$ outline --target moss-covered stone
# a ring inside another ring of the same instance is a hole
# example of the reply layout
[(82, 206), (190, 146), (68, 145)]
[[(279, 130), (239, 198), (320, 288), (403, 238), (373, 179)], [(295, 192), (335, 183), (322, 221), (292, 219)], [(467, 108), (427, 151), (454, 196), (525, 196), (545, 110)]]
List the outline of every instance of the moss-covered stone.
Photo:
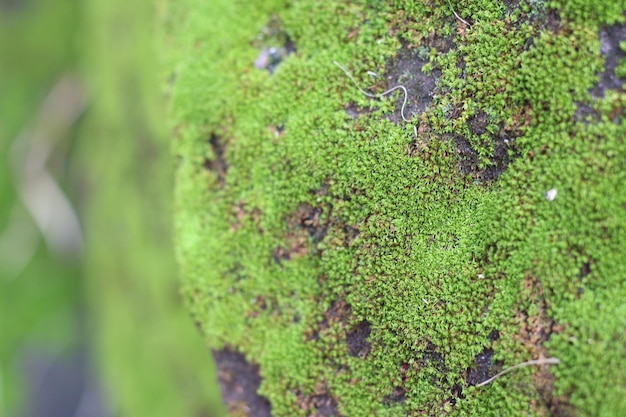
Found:
[[(452, 415), (456, 416), (545, 415), (618, 415), (626, 407), (625, 278), (626, 196), (621, 190), (626, 175), (621, 68), (605, 51), (619, 51), (626, 6), (623, 1), (355, 1), (320, 2), (309, 0), (246, 2), (188, 0), (181, 8), (181, 22), (172, 28), (172, 46), (178, 57), (173, 68), (172, 113), (176, 124), (178, 257), (184, 274), (183, 291), (196, 321), (219, 358), (244, 357), (261, 380), (258, 394), (267, 399), (272, 415)], [(374, 96), (401, 83), (408, 88), (407, 123), (401, 119), (402, 90), (376, 100), (365, 96), (334, 62), (341, 64)], [(521, 368), (479, 388), (478, 384), (503, 369), (527, 360), (548, 357), (561, 359), (558, 365)], [(240, 399), (229, 404), (234, 415), (246, 413)]]

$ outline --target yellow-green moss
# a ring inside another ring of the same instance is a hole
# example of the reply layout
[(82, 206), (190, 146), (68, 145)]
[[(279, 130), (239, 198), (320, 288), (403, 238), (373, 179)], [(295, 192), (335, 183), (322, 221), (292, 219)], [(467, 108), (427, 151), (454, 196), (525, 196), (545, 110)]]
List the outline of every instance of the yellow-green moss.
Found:
[[(624, 406), (626, 375), (618, 365), (625, 361), (623, 298), (626, 294), (622, 249), (626, 231), (626, 199), (620, 189), (626, 174), (622, 93), (609, 91), (600, 99), (589, 94), (603, 68), (598, 30), (621, 19), (597, 2), (588, 8), (568, 3), (474, 1), (451, 3), (456, 13), (471, 23), (471, 28), (455, 18), (448, 2), (377, 1), (321, 2), (302, 0), (250, 3), (188, 1), (189, 17), (173, 32), (184, 46), (174, 77), (172, 114), (176, 123), (178, 252), (189, 307), (213, 348), (235, 347), (259, 365), (263, 382), (259, 391), (270, 400), (274, 415), (307, 415), (305, 397), (323, 394), (334, 398), (340, 415), (541, 415), (574, 411), (579, 415), (613, 415)], [(387, 115), (399, 111), (400, 94), (377, 102), (363, 96), (333, 61), (344, 63), (362, 86), (392, 87), (365, 74), (368, 69), (382, 75), (394, 73), (394, 55), (423, 51), (428, 44), (428, 72), (441, 71), (430, 108), (407, 123), (394, 124)], [(297, 49), (272, 74), (253, 65), (260, 52), (254, 41), (268, 23), (278, 19)], [(514, 372), (483, 388), (473, 388), (469, 371), (477, 366), (477, 354), (493, 352), (491, 371), (543, 355), (561, 358), (560, 366)], [(370, 327), (370, 348), (353, 357), (346, 339), (359, 326)], [(345, 303), (343, 320), (329, 318), (338, 302)], [(598, 117), (582, 120), (579, 109), (587, 109)], [(450, 48), (437, 47), (436, 38), (450, 39)], [(353, 118), (345, 110), (351, 102), (360, 114)], [(556, 198), (549, 202), (544, 193), (556, 188)]]

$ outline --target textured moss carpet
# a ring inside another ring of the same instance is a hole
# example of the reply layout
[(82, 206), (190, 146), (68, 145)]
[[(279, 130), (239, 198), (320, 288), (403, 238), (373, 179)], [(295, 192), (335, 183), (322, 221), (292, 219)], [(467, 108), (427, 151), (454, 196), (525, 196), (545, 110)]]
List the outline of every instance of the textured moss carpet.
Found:
[[(175, 122), (177, 250), (184, 277), (183, 290), (190, 310), (216, 355), (226, 399), (233, 415), (294, 415), (617, 416), (626, 409), (626, 252), (625, 135), (623, 77), (626, 35), (623, 1), (320, 1), (307, 0), (242, 2), (190, 0), (178, 4), (177, 20), (170, 25), (167, 48), (174, 53), (171, 78), (172, 114)], [(527, 360), (557, 358), (560, 364), (522, 367), (480, 387), (491, 375)], [(366, 96), (358, 87), (375, 96), (401, 84), (407, 92), (399, 88), (378, 99)]]

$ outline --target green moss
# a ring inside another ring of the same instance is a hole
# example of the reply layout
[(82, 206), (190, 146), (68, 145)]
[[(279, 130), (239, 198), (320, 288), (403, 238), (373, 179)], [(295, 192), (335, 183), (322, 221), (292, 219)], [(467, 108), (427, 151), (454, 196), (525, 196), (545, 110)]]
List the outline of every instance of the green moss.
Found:
[(612, 24), (620, 22), (624, 22), (623, 10), (626, 9), (626, 2), (622, 1), (613, 1), (607, 2), (599, 0), (593, 0), (589, 1), (581, 0), (559, 0), (550, 2), (551, 6), (562, 11), (564, 17), (581, 22), (585, 22), (589, 24)]
[[(213, 348), (235, 347), (261, 366), (261, 393), (271, 401), (274, 415), (309, 415), (305, 398), (322, 394), (334, 397), (341, 415), (543, 415), (551, 406), (577, 410), (579, 415), (608, 415), (620, 407), (626, 376), (617, 365), (625, 360), (620, 303), (624, 286), (621, 256), (626, 221), (620, 189), (624, 173), (623, 125), (620, 120), (622, 94), (616, 91), (597, 101), (588, 94), (602, 68), (598, 36), (599, 24), (613, 21), (610, 13), (585, 22), (572, 13), (590, 13), (571, 3), (561, 6), (563, 20), (550, 30), (545, 7), (532, 1), (511, 10), (499, 2), (485, 1), (456, 6), (455, 12), (471, 22), (471, 29), (455, 18), (447, 2), (428, 7), (419, 2), (316, 2), (304, 0), (255, 6), (225, 2), (188, 2), (194, 12), (176, 32), (190, 51), (178, 67), (172, 109), (177, 125), (177, 245), (188, 305)], [(342, 62), (364, 87), (368, 70), (393, 73), (393, 57), (402, 48), (422, 48), (435, 37), (454, 39), (450, 50), (429, 48), (430, 71), (442, 71), (430, 108), (407, 123), (395, 124), (387, 116), (397, 111), (398, 96), (378, 101), (364, 97), (332, 62)], [(297, 48), (272, 74), (254, 68), (255, 40), (265, 24), (278, 20)], [(562, 364), (548, 369), (522, 369), (480, 389), (471, 378), (479, 354), (490, 355), (495, 354), (489, 372), (540, 356), (560, 357)], [(350, 346), (358, 328), (372, 330), (362, 351)], [(600, 116), (583, 124), (575, 115), (580, 105), (593, 108)], [(345, 112), (348, 102), (370, 111), (353, 118)], [(468, 141), (471, 151), (460, 150), (458, 137)], [(544, 197), (550, 188), (558, 191), (553, 202)], [(604, 375), (601, 396), (596, 389), (600, 372)], [(467, 169), (467, 155), (480, 163)]]
[[(85, 52), (84, 64), (90, 89), (97, 93), (83, 122), (72, 172), (88, 185), (88, 197), (83, 207), (86, 236), (85, 284), (97, 356), (106, 389), (118, 414), (128, 416), (185, 416), (198, 415), (215, 416), (224, 414), (216, 382), (216, 370), (209, 353), (180, 302), (170, 220), (173, 176), (170, 151), (163, 115), (163, 102), (158, 86), (163, 75), (158, 69), (155, 42), (151, 29), (156, 16), (151, 2), (90, 2), (84, 10), (86, 43), (91, 47)], [(180, 9), (167, 9), (168, 3), (160, 3), (160, 11), (168, 15), (171, 26), (185, 15)], [(163, 61), (170, 62), (170, 54), (161, 54)]]

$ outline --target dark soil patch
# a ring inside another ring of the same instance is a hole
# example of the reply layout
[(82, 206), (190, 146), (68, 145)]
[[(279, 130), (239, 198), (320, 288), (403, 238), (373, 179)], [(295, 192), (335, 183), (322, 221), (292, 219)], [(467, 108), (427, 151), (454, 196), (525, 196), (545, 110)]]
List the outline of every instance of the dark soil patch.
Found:
[(371, 343), (367, 339), (369, 338), (371, 331), (370, 323), (368, 321), (364, 320), (355, 325), (346, 335), (346, 342), (348, 346), (348, 351), (351, 356), (365, 358), (371, 350)]
[(578, 277), (580, 286), (578, 287), (577, 294), (579, 296), (583, 294), (584, 290), (583, 285), (583, 281), (586, 277), (590, 275), (592, 271), (591, 268), (591, 262), (584, 262), (580, 270), (579, 275)]
[(240, 229), (243, 223), (247, 218), (255, 224), (258, 232), (262, 234), (263, 230), (261, 222), (262, 213), (260, 209), (256, 207), (249, 209), (245, 201), (242, 201), (237, 204), (232, 206), (232, 210), (233, 218), (231, 222), (231, 232), (234, 232)]
[[(522, 108), (506, 126), (501, 122), (496, 126), (484, 110), (479, 110), (467, 119), (467, 125), (473, 138), (481, 143), (473, 146), (482, 146), (493, 149), (492, 155), (481, 165), (479, 154), (466, 137), (458, 134), (452, 136), (459, 158), (460, 169), (463, 174), (472, 176), (474, 180), (482, 182), (490, 182), (496, 180), (507, 168), (514, 159), (520, 156), (516, 142), (516, 138), (522, 135), (531, 122), (531, 108)], [(458, 118), (463, 114), (462, 108), (458, 107), (452, 111), (450, 118)], [(495, 129), (489, 129), (493, 124), (498, 130), (492, 134)]]
[(220, 186), (224, 186), (228, 167), (225, 157), (225, 148), (221, 137), (214, 133), (211, 133), (209, 140), (209, 144), (213, 152), (214, 158), (212, 159), (206, 158), (204, 162), (204, 168), (215, 173), (217, 177), (217, 181)]
[(275, 138), (277, 138), (283, 136), (285, 131), (285, 126), (283, 125), (269, 125), (268, 129), (271, 135)]
[[(409, 119), (413, 116), (424, 112), (432, 102), (434, 93), (437, 87), (437, 81), (441, 75), (441, 70), (435, 68), (429, 73), (422, 72), (422, 68), (428, 63), (428, 56), (427, 49), (423, 48), (410, 48), (403, 46), (395, 57), (387, 66), (385, 73), (386, 85), (386, 90), (398, 85), (402, 85), (407, 89), (408, 95), (408, 101), (404, 111), (405, 118)], [(404, 98), (400, 91), (395, 112), (388, 117), (395, 123), (399, 123), (403, 122), (402, 113), (401, 111)], [(450, 40), (442, 49), (448, 49), (452, 44), (452, 40)], [(438, 38), (433, 38), (433, 42), (439, 42)]]
[(429, 36), (423, 39), (423, 45), (429, 48), (435, 49), (439, 53), (447, 53), (454, 48), (454, 37), (443, 37), (438, 31), (430, 32)]
[(314, 207), (309, 204), (303, 204), (299, 206), (294, 219), (297, 226), (302, 228), (308, 232), (310, 238), (312, 239), (313, 243), (318, 243), (325, 238), (328, 229), (328, 224), (321, 224), (320, 217), (323, 212), (322, 208)]
[(231, 414), (236, 415), (245, 415), (249, 417), (271, 417), (271, 403), (264, 397), (260, 396), (257, 392), (261, 383), (261, 378), (259, 372), (259, 366), (255, 364), (247, 362), (244, 356), (235, 350), (228, 348), (218, 351), (213, 351), (218, 371), (218, 378), (221, 391), (222, 397)]
[(577, 108), (574, 115), (574, 120), (578, 122), (588, 123), (590, 121), (600, 121), (601, 118), (599, 113), (597, 111), (587, 104), (582, 102), (577, 102)]
[(503, 0), (504, 5), (507, 7), (507, 14), (510, 14), (519, 8), (520, 0)]
[(344, 247), (348, 248), (351, 247), (354, 241), (358, 236), (360, 232), (357, 228), (349, 225), (344, 225), (343, 229), (344, 235), (343, 241), (344, 243)]
[(468, 121), (470, 128), (473, 133), (477, 135), (481, 135), (487, 132), (487, 127), (489, 123), (487, 114), (484, 111), (480, 110), (477, 113), (470, 117)]
[[(386, 64), (384, 80), (380, 79), (372, 87), (363, 86), (365, 90), (373, 94), (380, 94), (399, 85), (405, 87), (407, 92), (407, 102), (403, 111), (403, 105), (405, 97), (404, 93), (401, 89), (389, 94), (397, 94), (396, 109), (388, 118), (395, 123), (400, 123), (404, 122), (403, 115), (408, 119), (425, 111), (432, 102), (437, 86), (437, 81), (441, 75), (440, 68), (434, 68), (428, 72), (421, 71), (429, 61), (429, 51), (434, 48), (439, 53), (445, 53), (451, 50), (454, 45), (454, 38), (445, 38), (433, 32), (429, 36), (421, 40), (420, 45), (412, 45), (401, 39), (402, 45), (393, 59)], [(350, 104), (347, 109), (347, 113), (354, 118), (369, 112), (369, 109), (362, 109)]]
[(404, 403), (406, 400), (406, 390), (402, 387), (394, 387), (392, 393), (383, 397), (383, 404), (389, 406), (398, 403)]
[(346, 113), (353, 119), (357, 119), (362, 116), (371, 113), (372, 109), (370, 108), (366, 108), (360, 107), (353, 103), (349, 103), (346, 107)]
[(346, 326), (351, 316), (352, 312), (351, 306), (342, 299), (339, 299), (332, 302), (329, 308), (324, 312), (322, 321), (319, 325), (318, 329), (313, 332), (307, 340), (319, 340), (319, 333), (328, 329), (329, 327), (338, 325), (342, 327), (342, 328)]
[(280, 264), (284, 261), (292, 260), (295, 257), (300, 257), (305, 256), (308, 252), (308, 246), (306, 240), (303, 238), (295, 239), (297, 238), (291, 238), (288, 247), (278, 247), (273, 250), (272, 254), (272, 258), (276, 263)]
[[(549, 307), (545, 299), (543, 287), (537, 278), (528, 275), (523, 284), (527, 299), (536, 306), (537, 314), (532, 316), (524, 310), (518, 312), (517, 317), (520, 327), (516, 336), (522, 347), (526, 349), (532, 358), (546, 358), (550, 356), (548, 350), (544, 347), (544, 343), (549, 340), (552, 334), (561, 332), (565, 329), (548, 316)], [(544, 365), (536, 367), (533, 377), (533, 381), (539, 396), (539, 401), (533, 400), (535, 409), (544, 408), (552, 416), (564, 417), (573, 415), (574, 409), (570, 404), (568, 396), (555, 397), (553, 393), (555, 378), (549, 366)]]
[[(561, 29), (561, 18), (556, 9), (546, 8), (546, 5), (542, 2), (535, 1), (530, 3), (530, 12), (522, 14), (521, 18), (516, 21), (518, 22), (507, 24), (518, 28), (524, 23), (533, 26), (537, 32), (547, 31), (555, 33)], [(510, 1), (504, 0), (505, 5), (507, 5), (507, 14), (510, 15), (519, 9), (520, 0), (512, 0)], [(535, 43), (535, 37), (530, 37), (524, 42), (523, 50), (527, 51), (533, 47)]]
[(21, 12), (27, 8), (28, 1), (20, 0), (0, 0), (0, 11), (6, 14), (3, 17), (7, 18), (10, 17), (10, 13), (14, 13), (16, 14)]
[(340, 415), (338, 409), (336, 400), (329, 391), (327, 386), (324, 383), (319, 383), (315, 393), (307, 396), (297, 391), (298, 403), (299, 407), (308, 412), (311, 417), (339, 417)]
[(287, 225), (287, 230), (285, 238), (286, 246), (276, 247), (271, 254), (274, 261), (280, 264), (283, 260), (289, 260), (298, 257), (308, 255), (311, 244), (315, 245), (321, 242), (328, 232), (329, 224), (322, 224), (320, 218), (323, 213), (323, 209), (319, 207), (314, 207), (307, 203), (300, 205), (294, 214), (287, 217), (286, 221)]
[(561, 326), (558, 326), (553, 319), (549, 318), (547, 312), (549, 308), (545, 300), (542, 285), (535, 277), (529, 276), (524, 280), (524, 288), (530, 299), (529, 301), (535, 304), (538, 312), (537, 315), (530, 316), (525, 309), (517, 313), (517, 318), (520, 323), (520, 328), (517, 335), (518, 340), (528, 349), (533, 357), (548, 357), (547, 352), (542, 345), (549, 339), (552, 333), (562, 331)]
[(432, 366), (440, 372), (444, 373), (448, 371), (445, 361), (443, 357), (438, 351), (437, 346), (431, 342), (428, 342), (422, 356), (419, 360), (419, 364), (421, 367)]
[(449, 400), (450, 403), (454, 405), (456, 404), (456, 400), (459, 399), (463, 399), (467, 397), (463, 394), (463, 387), (461, 384), (457, 383), (452, 386), (452, 387), (450, 391), (452, 396)]
[[(463, 174), (470, 175), (474, 178), (482, 182), (487, 182), (496, 180), (506, 169), (512, 160), (509, 154), (509, 149), (513, 148), (513, 137), (502, 129), (499, 134), (494, 138), (495, 142), (494, 154), (491, 160), (491, 165), (485, 167), (481, 167), (480, 159), (478, 154), (472, 147), (468, 140), (459, 135), (455, 135), (454, 139), (459, 158), (460, 168)], [(474, 128), (478, 131), (483, 129), (482, 125), (477, 122), (473, 122), (477, 125)]]
[(492, 364), (492, 360), (494, 355), (494, 351), (490, 348), (485, 348), (482, 352), (475, 356), (474, 365), (467, 370), (467, 375), (466, 380), (468, 385), (474, 386), (486, 380), (490, 377), (489, 375)]
[(497, 341), (500, 337), (500, 334), (498, 330), (496, 329), (494, 329), (489, 333), (488, 338), (491, 342)]
[(324, 318), (321, 324), (321, 328), (324, 329), (328, 328), (330, 324), (336, 323), (347, 324), (352, 313), (351, 306), (343, 300), (339, 299), (331, 303), (331, 306), (326, 310), (324, 314)]
[(620, 42), (626, 40), (626, 24), (617, 24), (605, 28), (601, 30), (599, 35), (601, 46), (601, 52), (605, 59), (605, 69), (600, 75), (600, 81), (589, 91), (594, 98), (603, 98), (607, 90), (623, 90), (623, 81), (616, 76), (615, 69), (618, 65), (621, 58), (622, 60), (626, 55), (621, 49), (619, 45)]
[(545, 30), (557, 33), (561, 27), (561, 18), (556, 9), (546, 9), (544, 5), (539, 5), (539, 2), (535, 2), (535, 6), (531, 8), (531, 12), (529, 17), (529, 21), (533, 26), (539, 30)]
[(549, 412), (550, 417), (574, 417), (578, 415), (576, 408), (570, 403), (569, 395), (562, 395), (564, 396), (554, 397), (546, 404)]

